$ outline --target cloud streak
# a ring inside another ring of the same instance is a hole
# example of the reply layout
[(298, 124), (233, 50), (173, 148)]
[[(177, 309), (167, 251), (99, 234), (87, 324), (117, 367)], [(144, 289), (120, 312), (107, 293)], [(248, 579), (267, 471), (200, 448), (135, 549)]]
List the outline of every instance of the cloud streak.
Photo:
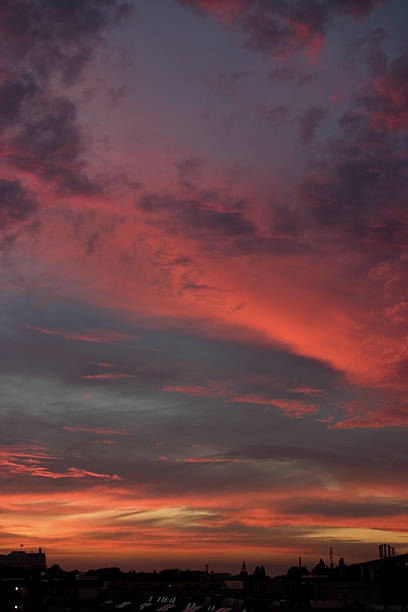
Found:
[(83, 432), (95, 434), (100, 435), (132, 435), (128, 432), (123, 430), (117, 429), (108, 429), (96, 427), (92, 427), (74, 426), (65, 425), (64, 430), (74, 433), (79, 432)]
[(197, 386), (171, 386), (163, 387), (161, 391), (180, 393), (188, 395), (206, 398), (221, 398), (227, 402), (232, 402), (244, 404), (253, 404), (263, 406), (269, 406), (280, 409), (286, 416), (297, 418), (302, 418), (307, 414), (315, 414), (318, 408), (312, 404), (308, 404), (295, 399), (285, 398), (269, 398), (257, 393), (238, 394), (231, 390), (218, 385), (214, 385), (209, 387)]
[(57, 457), (47, 455), (42, 449), (35, 446), (28, 446), (26, 450), (22, 447), (2, 447), (0, 450), (0, 462), (7, 474), (26, 475), (33, 477), (49, 478), (53, 480), (58, 479), (74, 479), (99, 478), (109, 480), (121, 480), (121, 477), (115, 474), (112, 475), (93, 472), (77, 467), (69, 467), (64, 471), (54, 471), (41, 464), (56, 460)]
[(70, 340), (93, 343), (110, 343), (135, 340), (138, 337), (111, 330), (102, 329), (98, 330), (87, 330), (82, 333), (72, 332), (65, 330), (58, 330), (42, 328), (37, 326), (27, 325), (26, 329), (48, 335), (55, 336)]

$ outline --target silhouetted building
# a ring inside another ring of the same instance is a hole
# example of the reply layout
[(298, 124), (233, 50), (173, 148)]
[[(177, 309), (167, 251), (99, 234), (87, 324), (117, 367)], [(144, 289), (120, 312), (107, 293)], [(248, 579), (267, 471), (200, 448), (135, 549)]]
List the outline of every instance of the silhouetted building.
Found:
[(247, 576), (247, 570), (245, 561), (243, 561), (241, 570), (240, 575), (240, 576), (244, 577)]
[(32, 569), (36, 568), (45, 569), (46, 565), (46, 555), (43, 553), (41, 547), (37, 553), (33, 552), (17, 551), (11, 551), (9, 554), (0, 554), (0, 567), (9, 567), (25, 569)]
[(384, 544), (379, 545), (379, 556), (381, 559), (385, 558), (394, 557), (395, 555), (395, 549), (394, 547), (384, 543)]

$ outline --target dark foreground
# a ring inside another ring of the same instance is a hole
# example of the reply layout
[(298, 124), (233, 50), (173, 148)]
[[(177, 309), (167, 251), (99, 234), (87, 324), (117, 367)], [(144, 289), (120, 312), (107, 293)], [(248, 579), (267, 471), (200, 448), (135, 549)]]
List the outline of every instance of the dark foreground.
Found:
[(346, 566), (342, 560), (337, 567), (327, 565), (322, 561), (310, 572), (304, 567), (291, 567), (285, 575), (273, 578), (266, 576), (264, 568), (258, 566), (251, 576), (244, 570), (237, 575), (198, 571), (167, 570), (151, 573), (122, 572), (117, 568), (106, 568), (85, 572), (66, 572), (57, 566), (28, 568), (16, 567), (0, 567), (0, 611), (53, 612), (71, 611), (84, 612), (132, 612), (142, 610), (149, 612), (249, 612), (307, 610), (326, 610), (341, 609), (350, 611), (395, 612), (408, 611), (408, 554)]

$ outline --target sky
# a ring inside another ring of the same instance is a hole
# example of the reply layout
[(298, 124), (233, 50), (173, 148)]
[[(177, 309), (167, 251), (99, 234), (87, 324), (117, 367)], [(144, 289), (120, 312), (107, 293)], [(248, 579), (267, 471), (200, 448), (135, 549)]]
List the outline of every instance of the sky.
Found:
[(407, 430), (408, 420), (408, 207), (408, 6), (404, 0), (5, 0), (0, 5), (0, 330), (1, 341), (0, 550), (45, 548), (48, 562), (70, 569), (118, 565), (123, 569), (149, 570), (173, 567), (239, 571), (244, 558), (250, 571), (261, 563), (272, 576), (297, 562), (299, 554), (309, 569), (333, 547), (335, 561), (342, 556), (347, 563), (377, 557), (378, 545), (386, 541), (402, 553), (408, 550)]

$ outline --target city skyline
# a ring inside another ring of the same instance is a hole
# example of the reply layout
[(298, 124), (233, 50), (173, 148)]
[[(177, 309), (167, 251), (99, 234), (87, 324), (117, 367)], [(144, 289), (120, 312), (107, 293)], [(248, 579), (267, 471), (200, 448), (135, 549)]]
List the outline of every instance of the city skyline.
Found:
[(211, 567), (217, 571), (242, 563), (265, 566), (272, 575), (302, 559), (309, 567), (330, 550), (350, 563), (373, 557), (381, 543), (391, 544), (400, 553), (408, 551), (407, 432), (408, 297), (407, 292), (408, 225), (408, 81), (407, 6), (405, 0), (5, 0), (0, 7), (0, 170), (0, 307), (2, 415), (0, 436), (0, 550), (43, 547), (49, 561), (68, 569), (111, 566), (124, 568)]
[[(296, 575), (296, 579), (302, 575), (313, 574), (318, 575), (325, 572), (329, 574), (335, 570), (335, 573), (349, 567), (349, 569), (363, 565), (367, 567), (371, 564), (379, 567), (384, 563), (398, 564), (402, 562), (404, 566), (408, 553), (398, 554), (394, 547), (387, 544), (381, 544), (372, 559), (368, 560), (361, 559), (355, 564), (347, 564), (344, 558), (336, 556), (332, 547), (330, 547), (327, 560), (324, 554), (308, 568), (304, 565), (301, 555), (297, 558), (297, 563), (285, 568), (275, 576), (270, 576), (267, 570), (261, 563), (248, 567), (244, 559), (238, 568), (231, 568), (227, 571), (217, 572), (206, 563), (201, 567), (186, 567), (182, 568), (164, 567), (152, 569), (141, 567), (137, 570), (133, 567), (123, 570), (119, 567), (102, 567), (76, 568), (72, 571), (81, 573), (92, 572), (96, 570), (109, 572), (113, 570), (122, 572), (150, 573), (156, 574), (161, 572), (164, 574), (169, 571), (180, 572), (193, 572), (207, 575), (214, 574), (223, 574), (235, 577), (251, 577), (255, 579), (262, 580), (267, 576), (274, 578), (278, 578), (285, 574), (290, 579)], [(71, 572), (58, 564), (55, 559), (53, 565), (47, 564), (46, 551), (41, 547), (37, 550), (24, 550), (20, 544), (19, 549), (0, 554), (0, 569), (7, 574), (15, 570), (25, 573), (32, 570), (38, 571), (43, 570), (54, 572)], [(140, 559), (136, 563), (140, 565)]]

